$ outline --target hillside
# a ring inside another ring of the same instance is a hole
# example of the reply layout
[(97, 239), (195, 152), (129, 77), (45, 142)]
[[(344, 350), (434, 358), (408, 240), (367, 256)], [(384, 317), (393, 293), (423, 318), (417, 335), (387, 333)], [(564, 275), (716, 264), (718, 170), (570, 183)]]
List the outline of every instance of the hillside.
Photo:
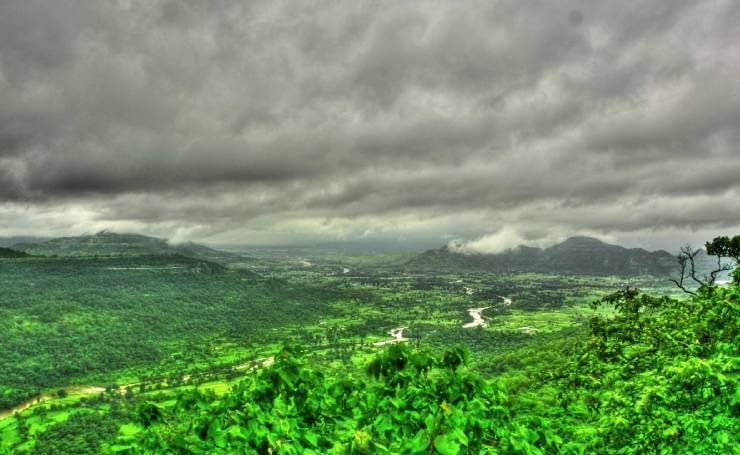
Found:
[(0, 237), (0, 247), (10, 248), (16, 246), (14, 245), (23, 244), (36, 243), (44, 241), (51, 239), (47, 237), (29, 236), (12, 236), (10, 237)]
[(0, 247), (0, 258), (13, 258), (26, 257), (29, 255), (25, 253), (24, 252), (2, 247)]
[(405, 267), (410, 270), (436, 270), (440, 271), (461, 270), (502, 273), (521, 272), (560, 273), (595, 275), (610, 275), (633, 276), (643, 275), (666, 276), (676, 271), (676, 259), (666, 251), (650, 252), (640, 248), (631, 249), (605, 243), (595, 238), (583, 237), (572, 237), (561, 243), (545, 249), (522, 246), (497, 254), (468, 254), (455, 251), (446, 246), (439, 249), (425, 252), (408, 262)]
[[(246, 270), (232, 270), (216, 264), (175, 254), (174, 255), (91, 257), (39, 257), (26, 261), (0, 261), (0, 315), (0, 412), (39, 394), (48, 388), (73, 384), (79, 377), (91, 381), (111, 381), (121, 370), (132, 368), (145, 375), (162, 374), (184, 369), (207, 370), (205, 363), (234, 362), (232, 355), (244, 355), (244, 347), (256, 339), (286, 340), (290, 325), (315, 323), (322, 317), (329, 317), (334, 311), (326, 306), (342, 298), (343, 294), (330, 291), (319, 292), (270, 278), (266, 279)], [(277, 326), (282, 329), (282, 333), (272, 333)], [(0, 444), (0, 453), (6, 453)]]
[(164, 239), (136, 234), (120, 234), (105, 231), (92, 235), (56, 238), (38, 242), (16, 244), (14, 248), (33, 255), (44, 256), (78, 257), (99, 256), (123, 256), (166, 255), (179, 254), (185, 256), (198, 259), (223, 263), (237, 262), (243, 259), (241, 255), (215, 250), (206, 246), (192, 243), (188, 243), (173, 245)]
[[(142, 453), (200, 453), (269, 453), (274, 446), (277, 453), (436, 453), (444, 455), (468, 453), (687, 453), (736, 453), (738, 428), (734, 400), (736, 392), (730, 358), (737, 355), (737, 286), (723, 289), (705, 289), (688, 304), (684, 301), (641, 294), (634, 290), (618, 291), (593, 305), (614, 308), (613, 315), (594, 317), (586, 334), (558, 352), (557, 362), (534, 365), (524, 387), (506, 389), (505, 384), (517, 376), (487, 380), (468, 368), (467, 351), (453, 348), (440, 355), (396, 344), (374, 357), (367, 366), (366, 374), (347, 377), (315, 368), (294, 350), (287, 349), (276, 355), (274, 365), (257, 373), (253, 379), (241, 382), (222, 397), (196, 390), (180, 394), (175, 405), (166, 407), (147, 402), (136, 415), (143, 431), (120, 448)], [(530, 350), (520, 352), (529, 357), (537, 356)]]

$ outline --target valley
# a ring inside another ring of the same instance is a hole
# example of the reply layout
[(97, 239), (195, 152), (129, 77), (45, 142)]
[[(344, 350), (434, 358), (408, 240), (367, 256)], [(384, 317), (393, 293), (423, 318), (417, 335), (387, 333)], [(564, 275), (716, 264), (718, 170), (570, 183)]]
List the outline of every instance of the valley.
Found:
[[(455, 346), (469, 353), (468, 368), (509, 387), (527, 387), (531, 370), (557, 367), (569, 345), (585, 337), (592, 317), (613, 317), (617, 309), (611, 305), (591, 306), (593, 302), (624, 287), (639, 288), (654, 295), (685, 298), (665, 277), (561, 274), (536, 272), (490, 273), (464, 268), (435, 274), (408, 267), (409, 255), (350, 255), (324, 250), (294, 252), (225, 252), (229, 260), (219, 264), (179, 253), (149, 251), (145, 254), (28, 256), (12, 255), (0, 260), (0, 329), (2, 334), (0, 372), (0, 438), (3, 451), (39, 453), (40, 447), (56, 442), (39, 437), (83, 418), (96, 418), (98, 423), (116, 422), (116, 432), (92, 438), (101, 452), (126, 451), (149, 431), (136, 416), (144, 402), (169, 410), (187, 392), (226, 396), (232, 388), (285, 363), (285, 346), (297, 351), (314, 368), (326, 369), (334, 377), (362, 377), (365, 365), (387, 349), (401, 348), (441, 353)], [(111, 234), (106, 234), (106, 251), (112, 251)], [(127, 236), (126, 251), (132, 247)]]

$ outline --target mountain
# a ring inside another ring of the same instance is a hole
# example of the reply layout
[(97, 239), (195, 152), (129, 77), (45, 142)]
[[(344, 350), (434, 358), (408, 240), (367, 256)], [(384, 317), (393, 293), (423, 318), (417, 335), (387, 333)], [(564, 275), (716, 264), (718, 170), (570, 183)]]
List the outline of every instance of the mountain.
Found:
[(2, 247), (0, 247), (0, 258), (17, 258), (26, 257), (29, 255), (25, 253), (24, 252)]
[(239, 262), (245, 260), (242, 255), (215, 250), (203, 245), (188, 243), (173, 245), (164, 239), (136, 234), (121, 234), (104, 231), (93, 235), (71, 237), (55, 238), (39, 242), (17, 244), (13, 248), (32, 255), (45, 256), (132, 256), (155, 255), (171, 255), (176, 254), (197, 259), (223, 263)]
[(498, 254), (464, 253), (453, 250), (446, 246), (439, 249), (424, 252), (407, 263), (406, 268), (410, 270), (474, 270), (499, 273), (526, 272), (633, 276), (644, 275), (667, 276), (677, 271), (676, 258), (665, 250), (652, 252), (639, 248), (630, 249), (615, 245), (608, 244), (594, 238), (578, 236), (569, 238), (563, 242), (545, 249), (522, 246)]

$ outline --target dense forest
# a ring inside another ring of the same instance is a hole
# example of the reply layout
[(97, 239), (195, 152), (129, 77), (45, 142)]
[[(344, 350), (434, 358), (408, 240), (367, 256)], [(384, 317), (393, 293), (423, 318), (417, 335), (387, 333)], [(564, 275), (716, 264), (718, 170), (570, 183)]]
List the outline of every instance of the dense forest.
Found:
[[(45, 388), (68, 385), (73, 379), (98, 380), (109, 372), (139, 366), (156, 371), (159, 363), (186, 364), (209, 358), (209, 346), (222, 340), (239, 341), (246, 345), (276, 327), (300, 321), (311, 322), (321, 314), (332, 315), (330, 304), (338, 295), (328, 289), (320, 294), (309, 289), (295, 288), (275, 278), (260, 278), (245, 270), (227, 270), (219, 265), (178, 255), (80, 258), (28, 258), (0, 262), (0, 330), (3, 334), (0, 346), (0, 409), (14, 405), (38, 394)], [(278, 342), (283, 338), (276, 333), (270, 337)]]

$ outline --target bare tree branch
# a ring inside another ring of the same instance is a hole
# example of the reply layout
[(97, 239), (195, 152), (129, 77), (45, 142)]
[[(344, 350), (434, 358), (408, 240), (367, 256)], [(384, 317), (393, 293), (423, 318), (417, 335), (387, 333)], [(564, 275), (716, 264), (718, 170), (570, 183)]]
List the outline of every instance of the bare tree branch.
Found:
[(689, 278), (698, 283), (700, 287), (706, 285), (706, 284), (696, 277), (696, 271), (695, 258), (700, 250), (694, 250), (689, 244), (680, 249), (677, 260), (681, 267), (679, 280), (673, 279), (670, 280), (679, 288), (686, 293), (696, 296), (697, 294), (686, 287), (685, 282)]
[(724, 255), (716, 248), (709, 248), (707, 254), (711, 254), (717, 256), (717, 266), (706, 275), (703, 280), (697, 276), (697, 270), (696, 257), (701, 253), (702, 249), (694, 249), (688, 244), (681, 248), (677, 258), (680, 268), (680, 278), (669, 280), (686, 293), (693, 295), (698, 295), (687, 288), (686, 281), (690, 280), (694, 282), (700, 287), (710, 287), (714, 285), (720, 273), (731, 270), (735, 267), (731, 264), (723, 262)]
[(722, 262), (722, 256), (717, 255), (717, 268), (711, 271), (708, 279), (708, 283), (710, 286), (714, 284), (718, 275), (722, 272), (731, 270), (734, 268), (731, 264)]

